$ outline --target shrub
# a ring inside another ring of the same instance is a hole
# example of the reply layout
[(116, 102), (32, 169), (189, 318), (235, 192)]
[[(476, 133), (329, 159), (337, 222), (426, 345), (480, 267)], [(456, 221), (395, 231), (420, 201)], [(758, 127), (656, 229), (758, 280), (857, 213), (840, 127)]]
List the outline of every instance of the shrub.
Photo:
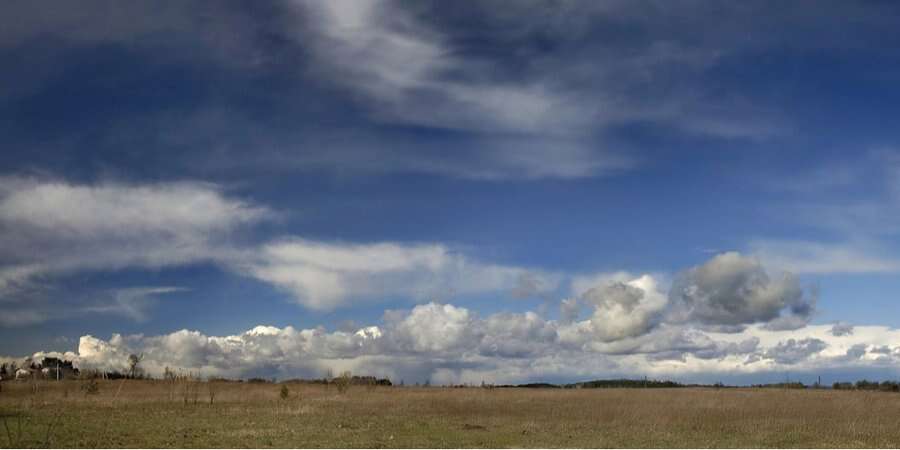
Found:
[(91, 377), (82, 382), (81, 387), (82, 392), (86, 395), (95, 395), (99, 394), (99, 384), (95, 378)]
[(290, 393), (289, 389), (286, 384), (282, 384), (281, 386), (279, 395), (281, 400), (286, 400), (290, 397)]
[(352, 380), (352, 375), (350, 371), (345, 371), (338, 377), (333, 380), (337, 388), (339, 393), (343, 394), (348, 390), (351, 384)]

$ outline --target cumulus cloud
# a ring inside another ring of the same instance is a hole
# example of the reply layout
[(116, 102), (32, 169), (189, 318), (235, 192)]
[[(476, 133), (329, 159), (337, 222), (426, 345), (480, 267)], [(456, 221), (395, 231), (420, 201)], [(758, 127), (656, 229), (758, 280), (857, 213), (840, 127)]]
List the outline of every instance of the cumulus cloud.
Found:
[(578, 320), (582, 307), (581, 303), (579, 302), (577, 298), (567, 298), (560, 301), (560, 320), (564, 323), (570, 323)]
[(846, 355), (848, 359), (859, 359), (863, 357), (867, 352), (867, 344), (857, 344), (854, 345), (846, 351)]
[(650, 275), (644, 275), (628, 282), (610, 282), (600, 287), (589, 290), (581, 296), (584, 301), (594, 306), (594, 310), (591, 323), (595, 336), (602, 341), (612, 341), (641, 335), (647, 333), (658, 321), (662, 312), (668, 303), (664, 295), (658, 292), (656, 282)]
[(482, 331), (475, 326), (475, 318), (469, 310), (448, 305), (430, 304), (416, 306), (405, 318), (392, 327), (394, 342), (398, 349), (419, 353), (427, 353), (440, 355), (449, 352), (462, 352), (474, 348), (482, 336)]
[[(360, 327), (354, 331), (258, 326), (237, 335), (211, 336), (187, 329), (156, 336), (114, 334), (109, 340), (83, 335), (76, 351), (62, 356), (75, 361), (78, 367), (126, 371), (128, 354), (144, 353), (143, 368), (158, 377), (166, 367), (214, 376), (320, 377), (327, 373), (345, 370), (412, 381), (431, 380), (438, 383), (481, 382), (519, 382), (651, 375), (689, 380), (693, 377), (767, 373), (789, 368), (793, 373), (890, 368), (900, 357), (889, 345), (900, 340), (900, 331), (881, 327), (861, 327), (855, 336), (836, 338), (830, 335), (828, 326), (819, 325), (789, 332), (767, 330), (756, 324), (739, 334), (711, 333), (689, 327), (661, 325), (642, 336), (607, 343), (595, 338), (589, 326), (574, 346), (571, 333), (581, 324), (564, 325), (534, 313), (498, 313), (483, 318), (464, 307), (433, 303), (387, 314), (383, 323)], [(39, 352), (32, 359), (55, 354)]]
[(804, 292), (795, 276), (785, 273), (778, 277), (770, 278), (757, 258), (745, 256), (735, 252), (727, 252), (716, 256), (702, 265), (690, 269), (675, 279), (669, 295), (673, 308), (672, 320), (704, 324), (734, 326), (768, 321), (772, 329), (795, 329), (807, 323), (814, 311), (816, 297), (814, 292), (810, 293)]
[(827, 347), (827, 343), (820, 339), (814, 338), (806, 338), (801, 340), (791, 339), (780, 343), (763, 354), (766, 358), (771, 359), (780, 364), (791, 365), (801, 362), (807, 359), (811, 356), (819, 353)]
[(734, 355), (748, 355), (756, 352), (760, 343), (760, 338), (753, 336), (738, 342), (718, 342), (711, 348), (700, 350), (693, 353), (695, 357), (703, 359), (720, 359)]

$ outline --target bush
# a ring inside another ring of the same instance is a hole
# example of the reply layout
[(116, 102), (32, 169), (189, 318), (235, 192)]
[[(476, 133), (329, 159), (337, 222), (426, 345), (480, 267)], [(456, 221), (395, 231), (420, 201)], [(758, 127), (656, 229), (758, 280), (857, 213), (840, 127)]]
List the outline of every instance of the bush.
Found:
[(290, 393), (289, 389), (286, 384), (282, 384), (279, 395), (281, 400), (286, 400), (290, 397)]
[(339, 393), (343, 394), (348, 390), (351, 384), (352, 380), (352, 376), (350, 371), (345, 371), (338, 377), (333, 380), (333, 381), (337, 387)]
[(91, 377), (82, 382), (80, 389), (86, 395), (95, 395), (99, 394), (99, 384), (95, 378)]

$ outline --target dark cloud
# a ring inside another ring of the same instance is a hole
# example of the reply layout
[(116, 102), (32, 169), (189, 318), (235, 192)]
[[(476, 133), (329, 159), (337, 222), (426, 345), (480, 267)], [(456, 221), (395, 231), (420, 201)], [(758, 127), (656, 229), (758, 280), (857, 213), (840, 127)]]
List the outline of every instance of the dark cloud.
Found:
[(826, 342), (815, 338), (806, 338), (799, 340), (791, 339), (781, 342), (777, 345), (767, 350), (763, 355), (765, 358), (773, 360), (780, 364), (791, 365), (800, 363), (823, 350), (828, 346)]
[(832, 335), (837, 337), (842, 336), (848, 336), (853, 334), (854, 329), (853, 325), (842, 322), (836, 322), (832, 327), (830, 331)]
[(867, 344), (856, 344), (847, 350), (846, 354), (847, 358), (852, 359), (857, 359), (861, 358), (866, 354), (867, 350)]
[(793, 275), (786, 273), (774, 279), (768, 275), (758, 260), (735, 252), (719, 254), (702, 265), (692, 268), (676, 278), (668, 295), (673, 309), (672, 317), (674, 321), (695, 322), (706, 325), (721, 326), (735, 326), (763, 322), (772, 330), (796, 329), (806, 324), (813, 313), (816, 299), (815, 293), (805, 293)]

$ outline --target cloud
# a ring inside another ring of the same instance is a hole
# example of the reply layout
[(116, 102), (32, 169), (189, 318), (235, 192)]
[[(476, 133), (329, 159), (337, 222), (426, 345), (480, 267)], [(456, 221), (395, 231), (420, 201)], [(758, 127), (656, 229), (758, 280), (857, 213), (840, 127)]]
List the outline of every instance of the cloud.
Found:
[(356, 299), (381, 300), (394, 296), (417, 299), (444, 298), (454, 295), (520, 289), (522, 279), (540, 279), (550, 287), (555, 287), (555, 276), (551, 274), (538, 275), (526, 269), (478, 262), (438, 244), (413, 244), (391, 243), (359, 244), (318, 242), (297, 238), (287, 238), (264, 246), (238, 268), (241, 272), (275, 285), (290, 293), (298, 303), (313, 309), (328, 310), (343, 306)]
[(855, 360), (862, 358), (867, 352), (867, 344), (856, 344), (847, 350), (846, 353), (847, 358)]
[[(789, 200), (772, 208), (774, 216), (794, 227), (799, 226), (806, 229), (805, 235), (817, 235), (824, 232), (830, 238), (817, 240), (803, 239), (754, 239), (749, 242), (749, 251), (767, 262), (769, 266), (801, 274), (888, 274), (900, 271), (900, 261), (891, 250), (894, 238), (900, 231), (895, 219), (900, 210), (900, 191), (897, 187), (899, 153), (891, 148), (857, 152), (851, 157), (828, 160), (798, 174), (778, 174), (765, 184), (787, 192)], [(788, 179), (798, 187), (784, 186), (783, 179)], [(799, 189), (806, 185), (807, 190)]]
[(739, 342), (716, 342), (713, 348), (706, 349), (697, 351), (692, 354), (696, 357), (703, 359), (722, 359), (729, 356), (738, 355), (749, 355), (757, 352), (760, 341), (759, 337), (753, 336)]
[(582, 306), (577, 298), (567, 298), (560, 301), (560, 321), (563, 323), (570, 323), (578, 320), (581, 312)]
[[(605, 22), (643, 22), (643, 15), (617, 14), (632, 9), (626, 6), (564, 8), (538, 3), (523, 9), (470, 5), (485, 27), (460, 27), (451, 19), (457, 12), (440, 11), (441, 7), (386, 1), (338, 1), (325, 2), (301, 1), (290, 3), (298, 25), (285, 34), (312, 56), (314, 79), (347, 91), (347, 97), (367, 113), (367, 118), (379, 124), (432, 128), (453, 137), (461, 135), (469, 137), (451, 149), (456, 156), (451, 162), (422, 142), (405, 158), (395, 158), (404, 142), (365, 139), (368, 154), (381, 154), (363, 161), (395, 160), (391, 170), (424, 172), (479, 179), (577, 178), (606, 175), (636, 166), (641, 160), (628, 152), (628, 146), (612, 137), (623, 126), (652, 124), (692, 135), (713, 136), (728, 139), (759, 139), (782, 133), (785, 120), (759, 119), (777, 116), (777, 110), (753, 104), (747, 99), (704, 94), (705, 86), (696, 80), (728, 51), (678, 41), (670, 36), (651, 38), (653, 27), (642, 28), (636, 35), (612, 43), (593, 34), (586, 16)], [(488, 57), (470, 42), (484, 42), (505, 52)], [(551, 52), (534, 43), (547, 39), (557, 43)], [(360, 166), (348, 157), (341, 167)], [(342, 138), (339, 146), (359, 146)], [(436, 22), (425, 17), (446, 17), (450, 20)], [(478, 148), (478, 155), (469, 155), (466, 148)], [(382, 156), (381, 144), (393, 149)], [(666, 17), (656, 17), (662, 23), (672, 23)], [(542, 22), (553, 15), (553, 24)]]
[(330, 69), (331, 78), (368, 96), (377, 120), (467, 130), (557, 133), (560, 127), (567, 127), (574, 123), (584, 123), (587, 119), (575, 103), (545, 84), (504, 83), (488, 80), (476, 81), (451, 77), (452, 73), (479, 70), (478, 66), (455, 54), (445, 36), (416, 19), (408, 10), (386, 1), (351, 1), (340, 0), (329, 2), (295, 2), (301, 15), (309, 16), (308, 22), (317, 32), (311, 35), (304, 33), (301, 38), (312, 45), (313, 52), (320, 63)]
[(600, 287), (592, 289), (583, 294), (581, 298), (586, 302), (594, 306), (594, 310), (591, 323), (595, 336), (602, 341), (613, 341), (645, 334), (657, 324), (667, 303), (666, 297), (658, 291), (656, 281), (647, 274), (628, 282), (610, 282)]
[[(31, 63), (25, 71), (11, 64), (0, 86), (14, 86), (0, 93), (29, 99), (26, 93), (84, 88), (84, 80), (74, 80), (85, 60), (100, 53), (123, 70), (107, 74), (118, 86), (143, 81), (131, 73), (146, 74), (144, 63), (173, 84), (172, 97), (145, 105), (117, 104), (91, 122), (50, 140), (44, 134), (23, 136), (23, 152), (52, 152), (51, 162), (77, 151), (95, 164), (99, 155), (133, 145), (138, 167), (154, 164), (160, 148), (171, 149), (159, 158), (165, 170), (178, 170), (184, 176), (261, 167), (266, 170), (397, 173), (421, 173), (489, 180), (594, 177), (633, 168), (651, 156), (639, 154), (621, 131), (643, 126), (694, 136), (757, 140), (780, 136), (792, 128), (784, 107), (722, 81), (717, 69), (752, 64), (771, 49), (876, 48), (882, 31), (892, 29), (881, 6), (832, 4), (828, 14), (811, 15), (769, 5), (720, 7), (714, 14), (698, 4), (682, 4), (676, 7), (620, 2), (586, 5), (528, 2), (516, 6), (472, 3), (452, 8), (440, 4), (381, 1), (283, 1), (260, 8), (237, 3), (180, 2), (161, 8), (152, 1), (118, 2), (92, 0), (73, 5), (62, 2), (46, 8), (26, 1), (10, 2), (0, 36), (0, 48), (12, 55), (26, 55)], [(236, 102), (233, 93), (263, 101), (272, 115), (259, 114), (251, 102)], [(224, 86), (211, 96), (197, 85)], [(762, 24), (777, 31), (763, 35), (754, 32)], [(198, 95), (182, 104), (182, 89)], [(42, 112), (45, 106), (27, 103)]]
[(479, 352), (483, 355), (510, 358), (523, 358), (545, 354), (549, 350), (555, 347), (558, 336), (556, 323), (546, 320), (535, 313), (530, 311), (521, 314), (509, 313), (496, 314), (489, 317), (483, 322), (483, 331), (484, 335), (479, 345)]
[(571, 277), (570, 286), (573, 295), (582, 296), (588, 291), (594, 288), (617, 282), (627, 282), (636, 278), (635, 275), (626, 271), (618, 271), (616, 272), (604, 272), (592, 274), (582, 274)]
[(411, 158), (395, 165), (395, 169), (444, 173), (448, 175), (480, 179), (529, 178), (574, 178), (599, 175), (631, 166), (631, 159), (620, 154), (614, 155), (592, 143), (586, 130), (592, 123), (594, 104), (579, 101), (575, 93), (559, 87), (549, 79), (517, 80), (492, 78), (490, 63), (471, 59), (454, 48), (453, 37), (427, 25), (404, 5), (386, 1), (339, 1), (329, 2), (294, 2), (297, 19), (306, 25), (292, 39), (310, 49), (316, 63), (314, 71), (329, 82), (351, 90), (354, 98), (366, 108), (370, 118), (381, 123), (420, 126), (474, 135), (466, 146), (477, 146), (480, 154), (469, 162), (431, 160), (419, 145)]
[(418, 305), (401, 321), (392, 328), (393, 341), (398, 349), (419, 353), (427, 353), (433, 355), (441, 355), (448, 352), (463, 352), (476, 347), (482, 336), (482, 332), (476, 325), (475, 317), (469, 310), (448, 305), (430, 304)]
[(145, 322), (148, 318), (148, 310), (155, 302), (154, 297), (161, 295), (187, 290), (186, 289), (177, 287), (136, 287), (132, 288), (117, 289), (112, 293), (113, 300), (110, 304), (84, 307), (83, 312), (121, 315), (137, 322)]
[(812, 338), (807, 338), (799, 340), (791, 339), (784, 342), (780, 342), (778, 345), (768, 350), (763, 354), (765, 358), (771, 359), (780, 364), (791, 365), (796, 364), (805, 360), (814, 355), (819, 353), (827, 347), (827, 343), (820, 339)]
[(110, 183), (90, 185), (22, 178), (1, 178), (0, 183), (0, 224), (9, 231), (0, 240), (5, 251), (4, 283), (21, 282), (23, 278), (82, 269), (133, 267), (161, 267), (211, 259), (215, 244), (240, 227), (263, 220), (272, 215), (267, 209), (225, 196), (221, 188), (215, 185), (184, 182), (136, 185)]
[(712, 325), (724, 325), (728, 326), (767, 322), (774, 328), (788, 329), (802, 326), (810, 319), (815, 307), (815, 293), (805, 293), (794, 276), (787, 272), (774, 279), (770, 278), (758, 260), (735, 252), (730, 252), (717, 255), (702, 265), (690, 269), (675, 279), (669, 295), (673, 310), (672, 320)]
[(536, 297), (546, 300), (550, 300), (552, 294), (548, 291), (556, 286), (547, 286), (547, 281), (543, 279), (534, 273), (523, 273), (519, 275), (517, 283), (513, 288), (511, 294), (515, 298), (524, 299)]
[(442, 383), (477, 382), (524, 382), (538, 380), (566, 380), (643, 375), (691, 380), (770, 373), (788, 369), (793, 373), (827, 374), (833, 371), (862, 370), (881, 370), (892, 367), (900, 357), (890, 346), (900, 337), (899, 331), (882, 327), (864, 326), (852, 337), (833, 338), (824, 324), (793, 331), (769, 331), (755, 324), (739, 334), (709, 333), (692, 327), (661, 325), (645, 335), (606, 343), (586, 333), (581, 346), (572, 347), (569, 333), (580, 325), (563, 325), (532, 312), (494, 314), (483, 318), (464, 307), (431, 303), (387, 314), (382, 324), (361, 327), (354, 331), (328, 331), (323, 328), (301, 329), (290, 327), (259, 326), (232, 336), (209, 336), (197, 331), (183, 330), (156, 336), (114, 334), (108, 341), (87, 335), (80, 338), (77, 354), (65, 355), (82, 368), (126, 370), (128, 354), (144, 354), (143, 369), (158, 377), (165, 368), (201, 373), (205, 376), (319, 377), (344, 370), (413, 381), (431, 380)]
[[(5, 232), (0, 235), (0, 245), (4, 250), (0, 260), (0, 300), (15, 318), (3, 322), (24, 324), (40, 322), (57, 316), (71, 305), (47, 305), (47, 298), (55, 279), (78, 272), (112, 270), (127, 268), (161, 268), (206, 262), (225, 261), (236, 256), (232, 238), (241, 229), (274, 216), (268, 209), (227, 196), (221, 187), (209, 184), (182, 182), (137, 185), (133, 184), (107, 183), (91, 185), (29, 178), (3, 177), (0, 181), (0, 226)], [(147, 295), (164, 293), (153, 288), (148, 291), (126, 290), (119, 292), (110, 304), (88, 306), (91, 311), (123, 314), (137, 320), (144, 318), (143, 305), (148, 303)]]
[(854, 326), (850, 324), (843, 322), (836, 322), (832, 327), (830, 332), (834, 337), (848, 336), (853, 334)]
[[(42, 291), (54, 278), (80, 272), (135, 268), (144, 269), (212, 263), (271, 284), (290, 294), (299, 303), (312, 309), (327, 310), (348, 305), (353, 300), (383, 300), (396, 297), (429, 300), (476, 293), (506, 291), (514, 296), (531, 295), (545, 296), (559, 284), (559, 275), (529, 269), (480, 262), (439, 244), (372, 243), (364, 244), (313, 241), (289, 236), (262, 244), (241, 241), (240, 231), (277, 217), (267, 208), (229, 196), (217, 185), (183, 182), (138, 185), (109, 183), (92, 185), (24, 178), (1, 178), (0, 183), (0, 226), (11, 231), (0, 236), (5, 252), (0, 263), (0, 300), (29, 306), (8, 316), (7, 322), (27, 324), (45, 320), (54, 314), (39, 311), (34, 300), (46, 294)], [(144, 320), (148, 296), (162, 291), (123, 290), (109, 303), (89, 306), (87, 311), (122, 314), (136, 320)]]
[(873, 245), (860, 242), (828, 243), (823, 242), (772, 240), (756, 240), (749, 243), (750, 251), (773, 267), (791, 271), (798, 274), (883, 273), (892, 273), (900, 271), (900, 261), (875, 249)]

